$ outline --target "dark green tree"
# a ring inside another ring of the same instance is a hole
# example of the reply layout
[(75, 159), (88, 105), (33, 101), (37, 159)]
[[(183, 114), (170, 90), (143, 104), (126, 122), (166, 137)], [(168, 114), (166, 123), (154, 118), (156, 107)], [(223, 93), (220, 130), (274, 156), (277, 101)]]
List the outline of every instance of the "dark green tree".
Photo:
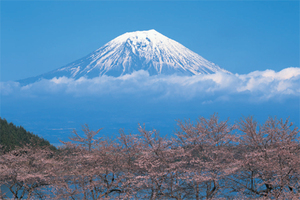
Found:
[(24, 147), (24, 145), (28, 145), (34, 147), (48, 147), (52, 150), (56, 150), (56, 148), (49, 143), (50, 142), (46, 140), (35, 135), (34, 134), (27, 131), (21, 126), (17, 126), (12, 123), (8, 123), (6, 119), (4, 119), (0, 118), (0, 145), (1, 151), (5, 153), (6, 152), (16, 149), (16, 147)]

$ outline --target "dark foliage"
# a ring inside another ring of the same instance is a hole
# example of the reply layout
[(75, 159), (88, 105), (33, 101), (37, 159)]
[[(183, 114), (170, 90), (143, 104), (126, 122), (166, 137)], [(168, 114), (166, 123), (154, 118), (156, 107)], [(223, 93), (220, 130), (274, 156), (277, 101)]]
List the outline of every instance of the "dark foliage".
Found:
[(21, 126), (17, 126), (12, 123), (8, 123), (6, 119), (4, 119), (0, 118), (0, 147), (3, 153), (16, 149), (16, 147), (24, 147), (24, 145), (28, 145), (34, 147), (38, 147), (36, 146), (43, 147), (48, 147), (52, 150), (56, 150), (57, 149), (46, 140), (35, 135), (34, 134), (27, 131)]

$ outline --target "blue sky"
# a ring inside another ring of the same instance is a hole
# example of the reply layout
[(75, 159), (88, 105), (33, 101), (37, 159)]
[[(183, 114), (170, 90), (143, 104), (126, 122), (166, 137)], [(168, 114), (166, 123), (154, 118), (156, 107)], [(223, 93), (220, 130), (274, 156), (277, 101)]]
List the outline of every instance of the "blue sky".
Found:
[(112, 1), (32, 1), (28, 2), (18, 1), (1, 1), (1, 81), (16, 80), (38, 75), (58, 68), (90, 53), (121, 34), (132, 31), (154, 29), (170, 38), (175, 40), (207, 59), (234, 73), (245, 74), (253, 71), (270, 69), (278, 71), (288, 67), (299, 67), (299, 1), (248, 1), (244, 2), (234, 1), (153, 1)]
[[(125, 131), (136, 131), (139, 123), (145, 123), (147, 129), (157, 128), (164, 135), (172, 135), (176, 129), (176, 120), (189, 118), (194, 121), (199, 116), (208, 117), (214, 113), (219, 113), (221, 119), (225, 120), (229, 117), (232, 123), (244, 116), (252, 116), (262, 123), (270, 116), (284, 119), (288, 117), (298, 127), (300, 123), (299, 84), (300, 77), (299, 58), (299, 1), (127, 1), (1, 1), (1, 47), (0, 116), (17, 125), (22, 125), (25, 129), (45, 138), (55, 145), (60, 145), (59, 140), (66, 140), (73, 128), (80, 130), (82, 124), (88, 123), (93, 130), (105, 127), (100, 133), (107, 136), (117, 135), (120, 128), (125, 128)], [(61, 67), (85, 56), (121, 34), (127, 32), (154, 29), (166, 36), (177, 41), (206, 59), (233, 73), (232, 75), (221, 73), (188, 77), (171, 76), (167, 77), (150, 76), (142, 70), (123, 77), (102, 77), (75, 80), (66, 78), (55, 78), (51, 80), (44, 80), (23, 86), (13, 81), (39, 75)]]

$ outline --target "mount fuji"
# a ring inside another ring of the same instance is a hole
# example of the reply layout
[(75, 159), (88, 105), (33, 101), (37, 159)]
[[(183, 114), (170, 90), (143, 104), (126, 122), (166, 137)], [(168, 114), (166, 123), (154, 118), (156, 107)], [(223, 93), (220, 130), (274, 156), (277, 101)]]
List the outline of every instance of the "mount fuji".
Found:
[(186, 75), (209, 74), (221, 71), (227, 73), (231, 73), (226, 70), (207, 60), (175, 41), (167, 37), (152, 29), (153, 30), (143, 31), (129, 32), (119, 36), (107, 43), (103, 46), (90, 54), (80, 59), (60, 68), (38, 76), (25, 79), (18, 81), (22, 84), (28, 84), (43, 79), (51, 79), (55, 77), (60, 77), (64, 76), (70, 78), (78, 79), (81, 77), (92, 78), (104, 75), (117, 77), (120, 76), (133, 73), (134, 71), (143, 70), (148, 71), (149, 75), (169, 75), (173, 74), (180, 75)]

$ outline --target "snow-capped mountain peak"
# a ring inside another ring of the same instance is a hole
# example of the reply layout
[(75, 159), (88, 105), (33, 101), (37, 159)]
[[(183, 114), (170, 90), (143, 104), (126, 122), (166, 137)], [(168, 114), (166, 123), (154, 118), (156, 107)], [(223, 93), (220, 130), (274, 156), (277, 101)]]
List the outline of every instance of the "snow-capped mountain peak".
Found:
[(106, 75), (111, 76), (120, 76), (131, 73), (135, 71), (142, 70), (148, 71), (150, 75), (154, 75), (163, 74), (168, 75), (172, 74), (183, 75), (188, 75), (207, 74), (214, 73), (218, 71), (229, 72), (221, 68), (213, 63), (208, 61), (199, 55), (193, 52), (179, 43), (171, 39), (152, 29), (151, 30), (145, 31), (128, 32), (115, 38), (87, 56), (83, 58), (51, 72), (35, 77), (35, 79), (46, 78), (46, 79), (63, 76), (69, 77), (77, 79), (83, 76), (90, 78)]

